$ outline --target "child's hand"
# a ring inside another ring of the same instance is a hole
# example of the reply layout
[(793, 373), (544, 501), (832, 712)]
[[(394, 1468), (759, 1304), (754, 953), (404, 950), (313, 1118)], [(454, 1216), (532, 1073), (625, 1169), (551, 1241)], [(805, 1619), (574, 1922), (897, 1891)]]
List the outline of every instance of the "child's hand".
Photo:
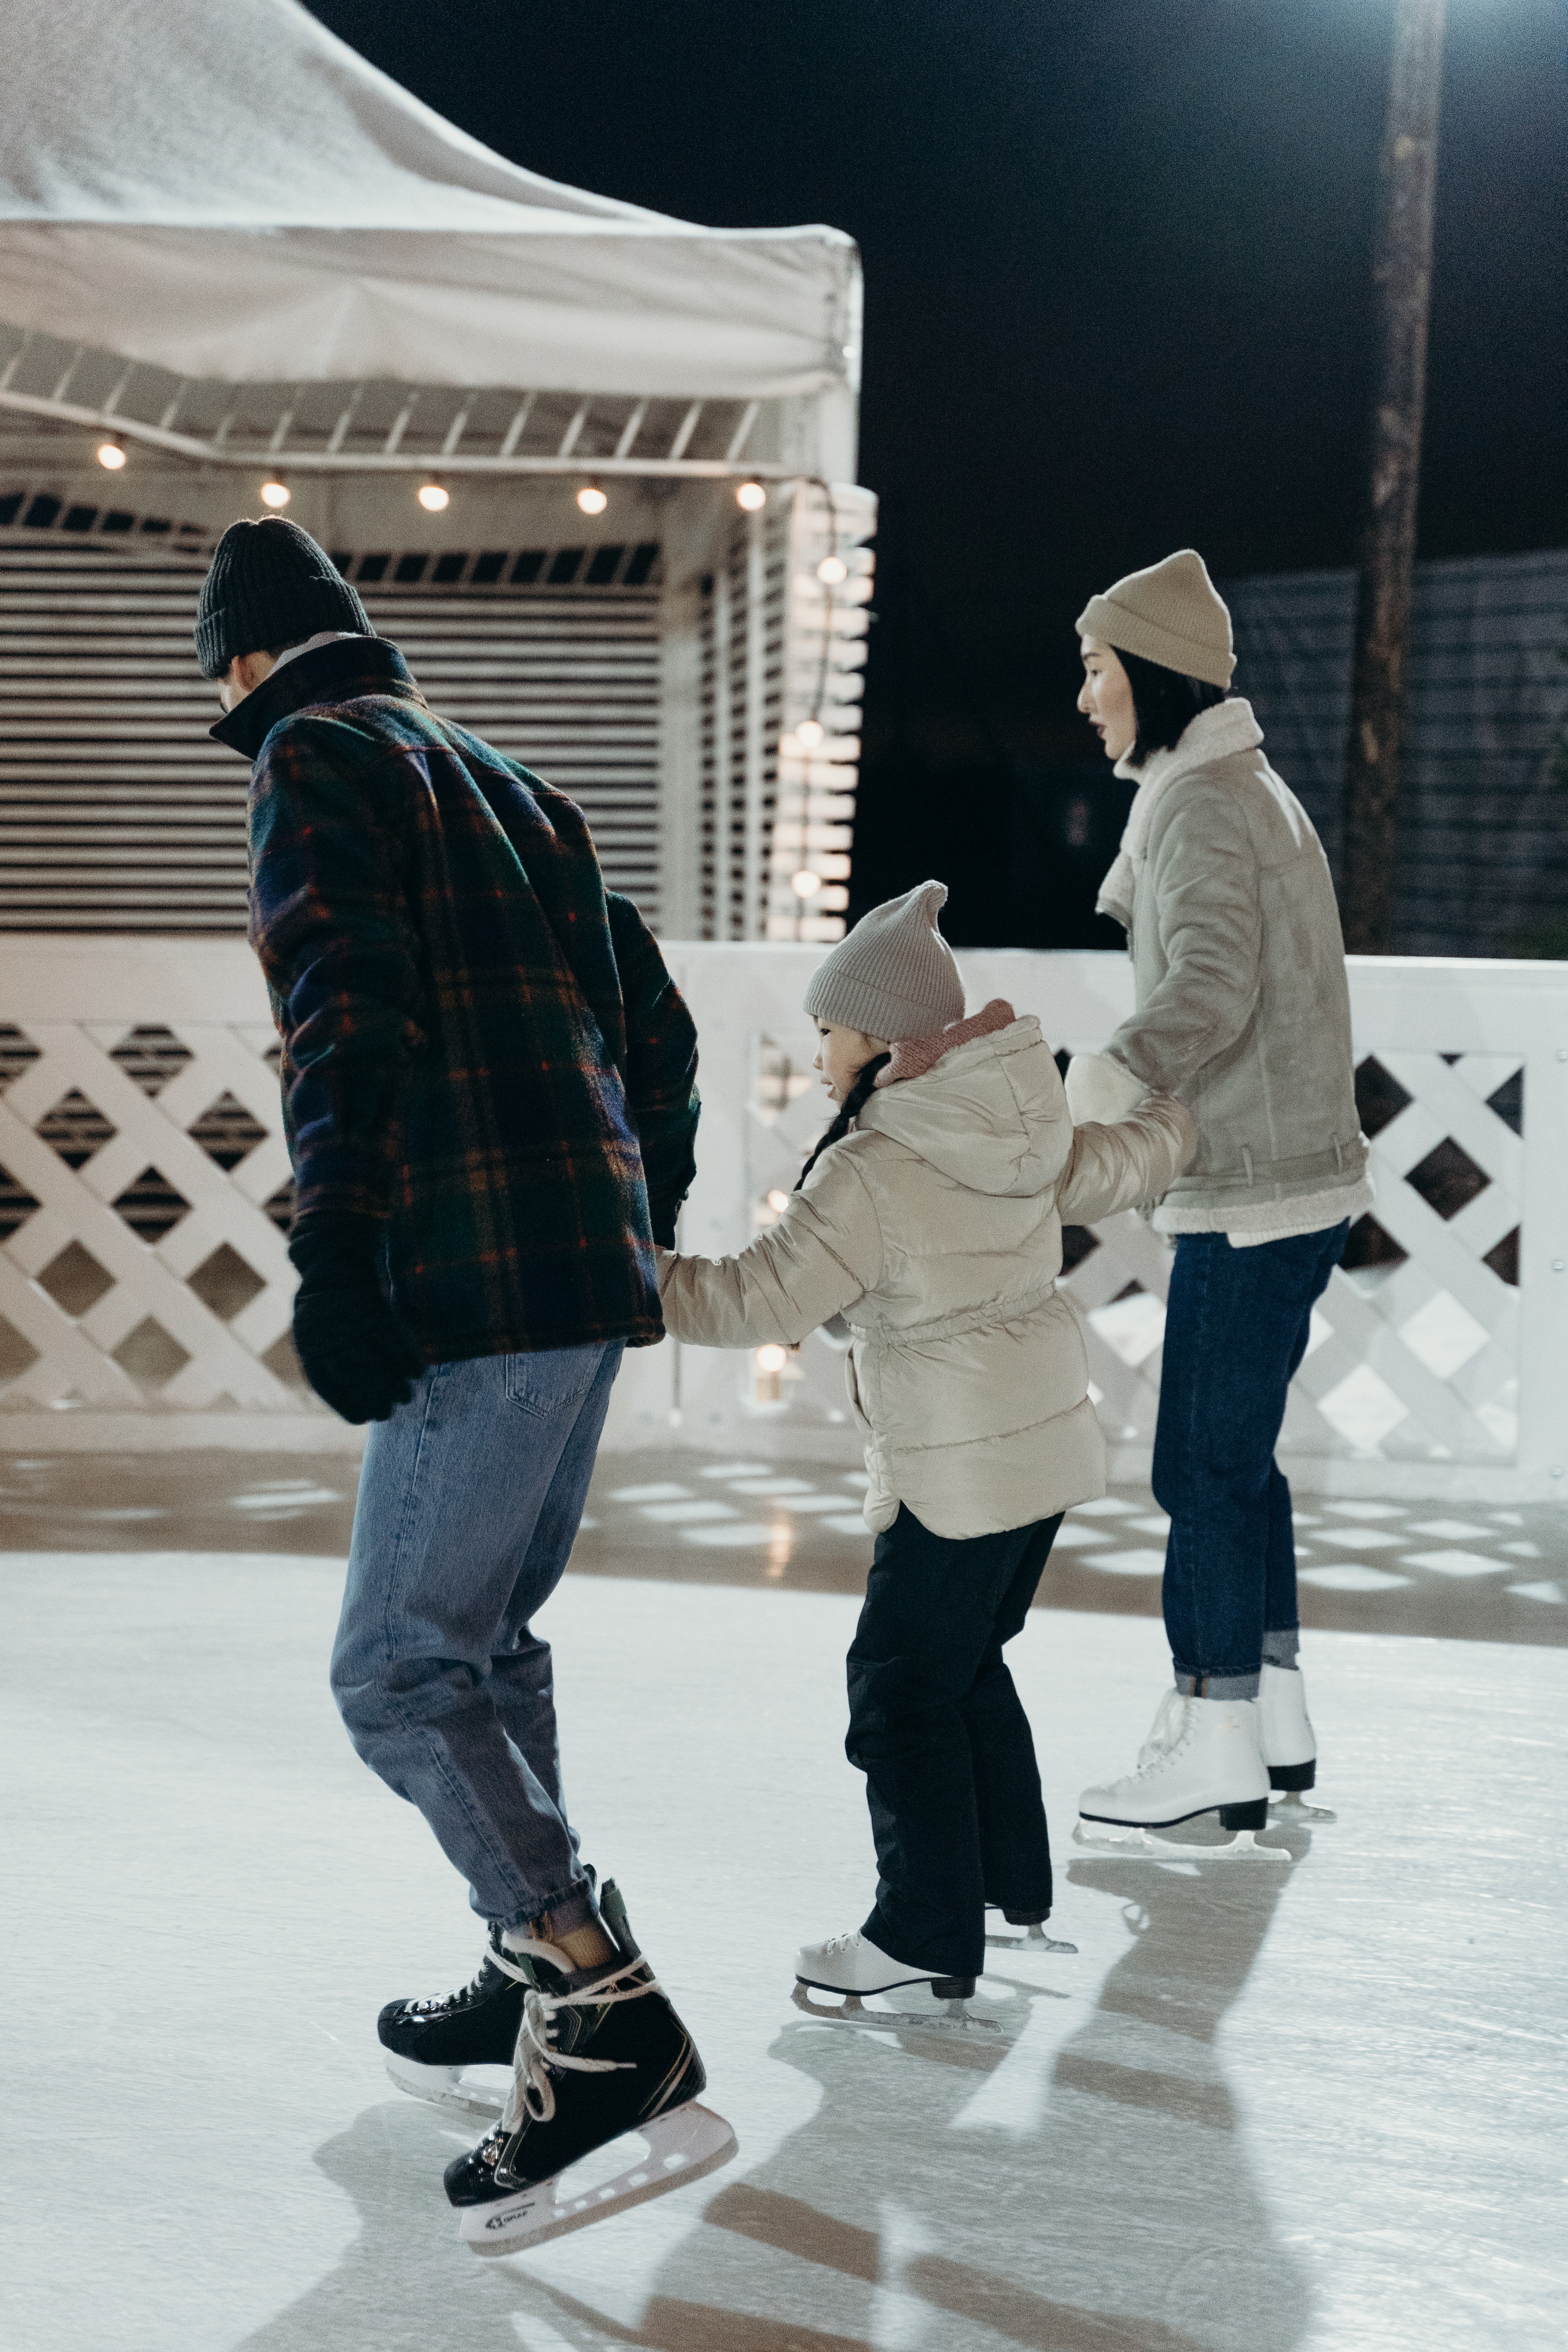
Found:
[(1077, 1055), (1070, 1060), (1065, 1083), (1068, 1106), (1075, 1126), (1091, 1123), (1111, 1125), (1128, 1118), (1144, 1099), (1147, 1089), (1124, 1065), (1104, 1055)]

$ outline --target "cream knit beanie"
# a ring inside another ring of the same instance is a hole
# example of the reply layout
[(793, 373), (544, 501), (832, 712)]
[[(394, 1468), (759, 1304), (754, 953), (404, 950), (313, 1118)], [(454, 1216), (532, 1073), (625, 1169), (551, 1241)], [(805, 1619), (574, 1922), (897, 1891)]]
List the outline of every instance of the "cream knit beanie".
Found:
[(856, 1029), (889, 1042), (925, 1036), (963, 1017), (965, 993), (951, 950), (937, 928), (937, 914), (948, 898), (947, 887), (932, 879), (870, 910), (821, 963), (814, 976), (804, 1007), (807, 1016)]
[(1185, 548), (1150, 567), (1126, 576), (1102, 594), (1092, 597), (1077, 622), (1077, 632), (1167, 668), (1224, 688), (1229, 686), (1235, 665), (1230, 614), (1212, 583), (1200, 554)]

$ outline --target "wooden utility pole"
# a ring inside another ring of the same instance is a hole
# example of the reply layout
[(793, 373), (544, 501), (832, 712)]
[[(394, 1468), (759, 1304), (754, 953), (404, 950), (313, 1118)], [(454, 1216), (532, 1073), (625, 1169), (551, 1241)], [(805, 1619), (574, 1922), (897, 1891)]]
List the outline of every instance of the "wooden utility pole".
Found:
[(1397, 873), (1398, 810), (1405, 708), (1405, 663), (1416, 530), (1431, 278), (1436, 156), (1446, 0), (1396, 0), (1389, 100), (1380, 158), (1373, 272), (1375, 379), (1365, 515), (1361, 544), (1350, 726), (1344, 774), (1341, 900), (1346, 947), (1354, 953), (1389, 951)]

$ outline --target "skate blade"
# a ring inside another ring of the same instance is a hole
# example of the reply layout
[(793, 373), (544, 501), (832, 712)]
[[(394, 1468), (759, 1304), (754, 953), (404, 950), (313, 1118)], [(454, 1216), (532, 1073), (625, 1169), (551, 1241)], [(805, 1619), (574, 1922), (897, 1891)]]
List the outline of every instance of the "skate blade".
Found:
[(1289, 1864), (1293, 1858), (1288, 1848), (1259, 1845), (1253, 1831), (1237, 1831), (1223, 1844), (1177, 1843), (1154, 1837), (1140, 1825), (1121, 1829), (1108, 1823), (1087, 1824), (1079, 1818), (1072, 1832), (1074, 1843), (1086, 1852), (1121, 1858), (1140, 1858), (1163, 1862), (1215, 1861)]
[(974, 2014), (963, 2000), (933, 2002), (932, 2014), (908, 2009), (868, 2009), (865, 1999), (886, 1999), (887, 1995), (862, 1996), (847, 1992), (840, 2002), (824, 2002), (812, 1999), (812, 1989), (797, 1979), (791, 1994), (794, 2005), (807, 2016), (820, 2022), (885, 2032), (896, 2029), (931, 2031), (1001, 2030), (1001, 2021)]
[(984, 1939), (987, 1947), (1017, 1951), (1077, 1955), (1079, 1948), (1075, 1944), (1049, 1937), (1039, 1925), (1031, 1925), (1022, 1935), (987, 1934)]
[(1331, 1809), (1308, 1802), (1300, 1791), (1276, 1791), (1271, 1794), (1269, 1801), (1272, 1820), (1282, 1823), (1318, 1822), (1334, 1822), (1339, 1815)]
[(462, 2067), (433, 2065), (412, 2060), (390, 2051), (383, 2052), (388, 2077), (398, 2089), (447, 2110), (485, 2121), (498, 2120), (504, 2109), (505, 2089), (466, 2081)]
[(612, 2214), (684, 2186), (721, 2168), (738, 2153), (738, 2140), (730, 2123), (695, 2100), (639, 2127), (648, 2152), (609, 2180), (578, 2196), (560, 2194), (569, 2170), (497, 2203), (465, 2210), (459, 2222), (458, 2236), (477, 2256), (494, 2257), (520, 2252), (609, 2218)]

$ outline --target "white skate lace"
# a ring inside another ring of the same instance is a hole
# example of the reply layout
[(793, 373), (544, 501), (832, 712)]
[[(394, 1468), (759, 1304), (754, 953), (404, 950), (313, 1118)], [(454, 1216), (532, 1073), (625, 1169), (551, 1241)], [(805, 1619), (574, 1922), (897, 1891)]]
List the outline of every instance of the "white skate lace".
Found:
[(1156, 1748), (1154, 1739), (1161, 1727), (1158, 1717), (1151, 1737), (1141, 1751), (1138, 1766), (1121, 1786), (1124, 1786), (1150, 1780), (1174, 1764), (1190, 1742), (1194, 1727), (1192, 1705), (1178, 1693), (1172, 1696), (1182, 1709), (1182, 1717), (1173, 1736)]
[[(551, 2078), (552, 2070), (590, 2074), (635, 2070), (635, 2063), (587, 2059), (563, 2053), (554, 2044), (557, 2014), (564, 2009), (613, 2006), (661, 1990), (650, 1974), (629, 1989), (616, 1990), (642, 1961), (622, 1962), (598, 1980), (568, 1992), (552, 1995), (542, 1990), (506, 1949), (493, 1949), (491, 1956), (503, 1971), (525, 1986), (524, 2004), (514, 2058), (513, 2079), (500, 2124), (502, 2136), (517, 2130), (525, 2116), (542, 2125), (553, 2119), (556, 2098)], [(521, 1946), (521, 1953), (536, 1955), (556, 1967), (561, 1957), (552, 1947), (531, 1941)]]
[(1135, 1770), (1142, 1771), (1155, 1760), (1172, 1742), (1173, 1720), (1185, 1712), (1184, 1696), (1173, 1686), (1163, 1695), (1149, 1734), (1139, 1752)]

